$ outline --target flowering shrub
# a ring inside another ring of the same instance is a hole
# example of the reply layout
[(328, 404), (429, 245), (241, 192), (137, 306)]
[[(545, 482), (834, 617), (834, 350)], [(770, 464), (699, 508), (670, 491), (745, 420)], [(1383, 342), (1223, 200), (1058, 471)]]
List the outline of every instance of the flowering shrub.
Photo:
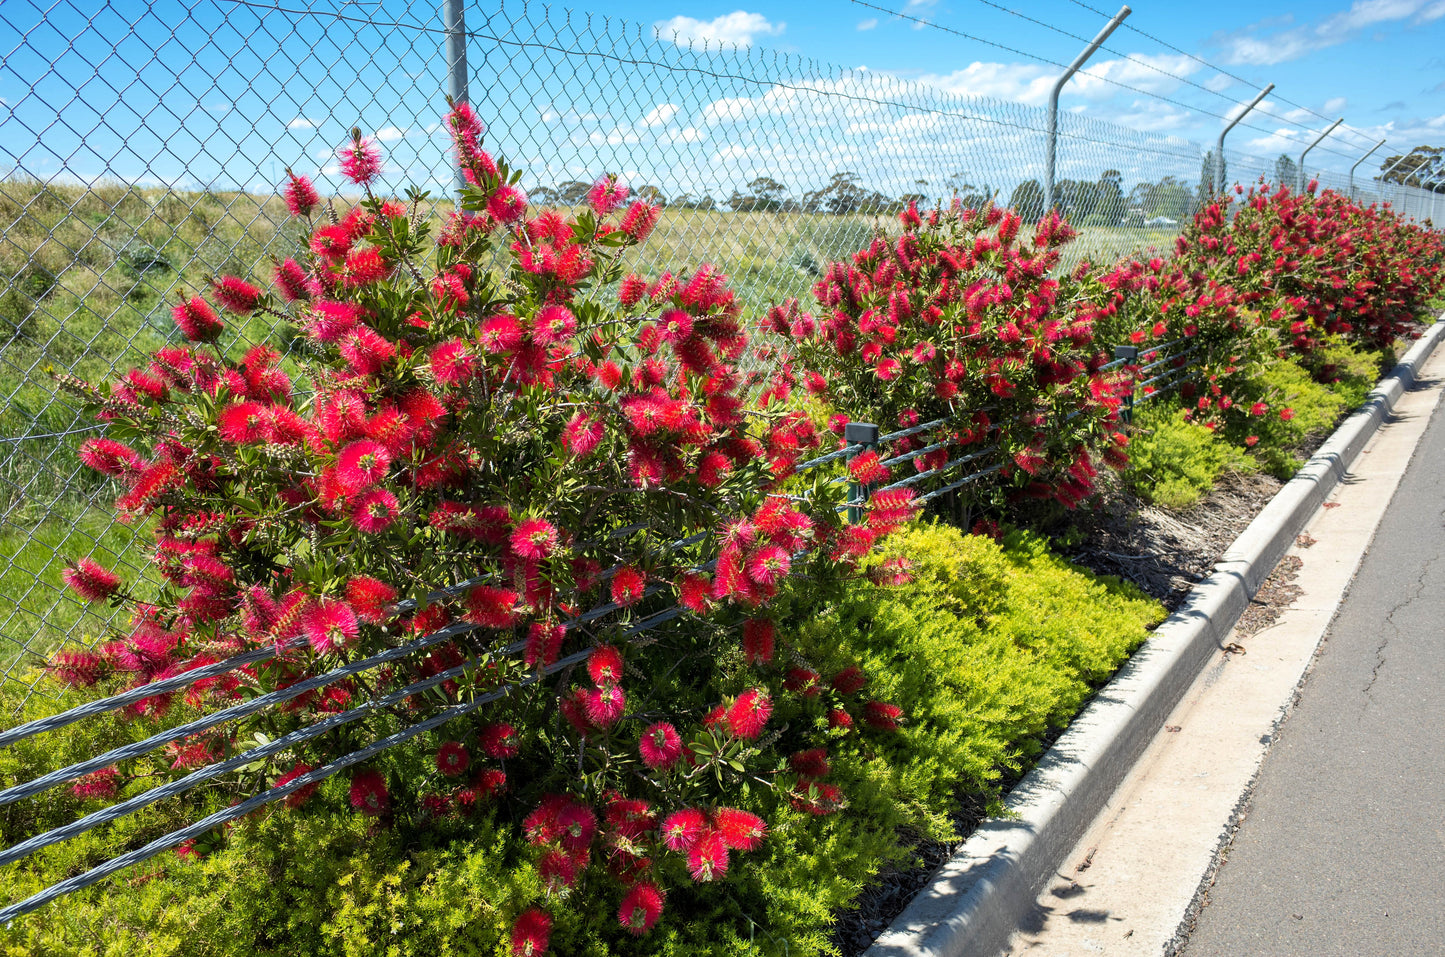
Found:
[[(84, 560), (65, 574), (80, 596), (131, 605), (131, 629), (93, 650), (63, 650), (50, 665), (61, 681), (102, 692), (142, 685), (252, 649), (273, 649), (270, 659), (130, 706), (123, 717), (159, 723), (277, 690), (408, 642), (415, 652), (303, 692), (282, 705), (178, 743), (170, 777), (328, 718), (348, 720), (224, 781), (231, 794), (286, 787), (283, 813), (356, 813), (389, 828), (513, 814), (537, 888), (509, 914), (512, 953), (544, 953), (564, 902), (610, 901), (615, 934), (644, 935), (661, 919), (671, 887), (719, 882), (766, 844), (771, 828), (759, 809), (828, 816), (847, 800), (812, 760), (841, 735), (889, 736), (907, 717), (899, 706), (867, 695), (865, 675), (812, 673), (777, 642), (766, 607), (794, 571), (822, 583), (848, 573), (880, 534), (907, 516), (906, 496), (852, 527), (837, 519), (838, 487), (819, 482), (807, 507), (775, 491), (820, 440), (811, 424), (739, 370), (749, 347), (736, 300), (715, 268), (649, 278), (624, 273), (623, 251), (646, 238), (659, 212), (604, 177), (577, 218), (530, 213), (516, 174), (481, 148), (482, 125), (462, 104), (447, 119), (469, 187), (435, 236), (415, 193), (404, 203), (371, 192), (384, 160), (359, 132), (339, 152), (342, 172), (365, 193), (362, 203), (339, 216), (304, 178), (289, 175), (284, 197), (296, 216), (317, 216), (306, 253), (275, 265), (272, 293), (238, 276), (215, 279), (208, 298), (188, 295), (173, 310), (185, 339), (109, 386), (63, 380), (93, 404), (110, 433), (81, 446), (81, 459), (121, 484), (116, 506), (127, 520), (151, 519), (156, 530), (154, 594)], [(294, 325), (303, 338), (291, 373), (268, 346), (226, 348), (227, 316), (258, 311)], [(344, 773), (344, 787), (320, 787), (320, 770), (374, 739), (405, 732), (410, 740)], [(75, 783), (75, 797), (103, 801), (131, 783), (126, 768), (112, 768)], [(422, 734), (406, 732), (428, 716), (449, 720)], [(182, 848), (194, 856), (225, 838)]]
[[(1120, 405), (1118, 378), (1101, 370), (1111, 356), (1095, 341), (1095, 311), (1086, 274), (1052, 276), (1061, 249), (1075, 233), (1057, 214), (1043, 219), (1031, 237), (1020, 239), (1021, 219), (1014, 211), (966, 209), (956, 204), (921, 216), (915, 205), (900, 215), (903, 231), (894, 241), (880, 234), (849, 262), (831, 263), (813, 291), (821, 312), (816, 318), (791, 301), (770, 311), (765, 326), (790, 340), (797, 357), (792, 376), (839, 411), (835, 428), (850, 419), (869, 419), (887, 430), (942, 419), (942, 426), (901, 440), (900, 454), (944, 443), (910, 460), (918, 471), (928, 471), (971, 451), (998, 444), (1005, 478), (1030, 493), (1074, 507), (1094, 491), (1096, 451), (1111, 465), (1123, 464), (1125, 437), (1114, 429)], [(861, 460), (859, 481), (883, 482), (890, 477), (873, 462)]]

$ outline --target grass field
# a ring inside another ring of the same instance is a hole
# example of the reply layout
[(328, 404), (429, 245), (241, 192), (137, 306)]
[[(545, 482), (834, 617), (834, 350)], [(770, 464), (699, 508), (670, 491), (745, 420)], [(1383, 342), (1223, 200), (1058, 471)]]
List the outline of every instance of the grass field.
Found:
[[(139, 565), (146, 536), (110, 521), (103, 482), (75, 460), (74, 450), (94, 427), (70, 399), (57, 394), (48, 369), (64, 370), (98, 383), (141, 362), (153, 350), (178, 337), (169, 313), (178, 295), (202, 291), (209, 276), (231, 273), (268, 283), (271, 257), (293, 256), (306, 242), (305, 224), (291, 218), (280, 198), (222, 192), (190, 192), (103, 183), (86, 188), (12, 177), (0, 181), (0, 456), (0, 639), (0, 673), (9, 673), (20, 647), (46, 653), (74, 630), (93, 638), (103, 620), (62, 595), (59, 573), (66, 561), (98, 549), (114, 554), (114, 562)], [(810, 303), (810, 288), (825, 265), (866, 245), (875, 227), (896, 230), (896, 220), (871, 216), (757, 212), (737, 213), (669, 208), (632, 262), (637, 271), (684, 273), (704, 262), (721, 268), (751, 315), (791, 296)], [(1069, 266), (1082, 258), (1106, 263), (1143, 246), (1171, 244), (1172, 234), (1091, 227), (1069, 249)], [(240, 328), (241, 345), (266, 341), (285, 354), (292, 332), (256, 318)], [(432, 211), (444, 216), (451, 204), (437, 204)]]

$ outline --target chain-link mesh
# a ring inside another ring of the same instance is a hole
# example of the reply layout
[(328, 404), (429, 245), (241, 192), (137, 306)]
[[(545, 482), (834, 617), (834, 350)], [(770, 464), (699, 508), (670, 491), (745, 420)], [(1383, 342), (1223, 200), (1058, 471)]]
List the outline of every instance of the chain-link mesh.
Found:
[[(290, 166), (345, 204), (333, 150), (356, 128), (376, 137), (386, 154), (385, 191), (414, 186), (432, 191), (442, 209), (453, 178), (442, 119), (447, 82), (446, 22), (437, 6), (386, 0), (298, 4), (252, 0), (156, 0), (152, 3), (7, 0), (0, 11), (0, 466), (0, 669), (10, 680), (39, 681), (32, 665), (67, 637), (98, 641), (108, 625), (106, 613), (84, 608), (61, 586), (60, 569), (83, 555), (134, 574), (145, 567), (148, 529), (117, 524), (106, 505), (114, 490), (76, 462), (75, 446), (98, 428), (54, 386), (51, 369), (103, 381), (176, 336), (169, 314), (174, 298), (222, 272), (266, 278), (269, 257), (290, 255), (305, 239), (273, 191)], [(865, 70), (846, 70), (794, 56), (697, 44), (636, 25), (533, 5), (472, 6), (466, 9), (469, 98), (489, 124), (487, 145), (526, 173), (523, 183), (535, 205), (577, 205), (598, 175), (613, 173), (667, 210), (637, 261), (639, 269), (679, 271), (709, 261), (726, 273), (751, 313), (791, 296), (804, 299), (826, 263), (855, 250), (910, 197), (925, 205), (957, 195), (968, 205), (994, 201), (1042, 213), (1046, 115), (1039, 109), (952, 94)], [(1055, 197), (1082, 231), (1071, 256), (1103, 263), (1147, 246), (1167, 248), (1213, 178), (1212, 159), (1196, 144), (1064, 114), (1060, 126)], [(1435, 195), (1418, 189), (1381, 195), (1377, 181), (1361, 179), (1356, 195), (1389, 199), (1409, 216), (1428, 218)], [(1276, 180), (1274, 164), (1230, 155), (1224, 183)], [(257, 321), (240, 332), (287, 352), (292, 331)]]

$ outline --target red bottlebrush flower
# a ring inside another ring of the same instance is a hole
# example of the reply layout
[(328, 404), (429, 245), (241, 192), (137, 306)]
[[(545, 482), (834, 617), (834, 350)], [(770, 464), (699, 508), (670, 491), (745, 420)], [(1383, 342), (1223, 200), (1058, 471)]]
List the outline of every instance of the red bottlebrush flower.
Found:
[(652, 769), (663, 769), (671, 767), (680, 759), (682, 752), (682, 741), (676, 729), (670, 723), (659, 722), (650, 726), (643, 734), (639, 746), (640, 754), (645, 765)]
[(1259, 441), (1259, 437), (1256, 435), (1249, 435), (1244, 440), (1246, 447), (1254, 447)]
[(543, 910), (533, 907), (524, 911), (514, 923), (511, 932), (511, 945), (513, 957), (535, 957), (546, 952), (548, 948), (552, 926), (552, 918)]
[(558, 543), (558, 531), (552, 524), (544, 520), (533, 518), (518, 523), (510, 537), (510, 543), (513, 551), (522, 558), (534, 561), (540, 561), (549, 557), (555, 550)]
[(842, 694), (854, 694), (861, 690), (867, 683), (867, 678), (863, 671), (856, 666), (849, 666), (834, 676), (831, 683), (835, 690)]
[(211, 306), (204, 299), (194, 296), (184, 300), (174, 307), (172, 314), (176, 325), (189, 340), (199, 342), (216, 342), (226, 326)]
[(481, 798), (488, 798), (502, 794), (506, 790), (507, 782), (506, 773), (498, 769), (486, 769), (481, 772), (472, 785)]
[(390, 617), (391, 607), (399, 594), (394, 587), (375, 578), (364, 576), (359, 576), (348, 581), (346, 592), (347, 602), (361, 619), (374, 623), (380, 623)]
[(515, 622), (516, 616), (515, 607), (518, 597), (516, 593), (510, 590), (480, 584), (469, 591), (466, 600), (466, 619), (483, 627), (496, 628), (508, 628)]
[(634, 605), (642, 599), (646, 583), (646, 577), (642, 572), (630, 566), (623, 566), (614, 574), (611, 584), (611, 597), (613, 602), (624, 607)]
[(478, 742), (483, 752), (490, 757), (498, 759), (514, 757), (520, 752), (516, 742), (516, 730), (510, 723), (500, 722), (486, 726), (479, 732)]
[(439, 746), (435, 756), (436, 767), (440, 773), (448, 777), (457, 777), (465, 773), (471, 764), (471, 758), (466, 748), (462, 743), (454, 741), (448, 741)]
[(558, 304), (543, 306), (537, 313), (533, 321), (532, 338), (535, 343), (542, 346), (549, 346), (565, 341), (573, 336), (577, 329), (577, 320), (569, 308)]
[[(314, 795), (319, 786), (319, 781), (303, 785), (290, 793), (284, 798), (286, 807), (293, 809), (301, 806)], [(305, 774), (309, 773), (315, 767), (299, 762), (294, 765), (292, 770), (278, 778), (274, 786), (278, 788), (283, 787)]]
[(588, 691), (583, 699), (584, 713), (588, 721), (597, 728), (605, 729), (616, 723), (624, 713), (626, 701), (624, 692), (614, 684)]
[(877, 378), (883, 381), (890, 381), (898, 377), (901, 371), (901, 365), (897, 359), (889, 357), (881, 359), (874, 367), (874, 373)]
[(111, 798), (117, 793), (120, 782), (120, 772), (112, 766), (91, 773), (75, 780), (71, 786), (72, 794), (83, 800), (95, 798)]
[(1250, 409), (1250, 415), (1257, 417), (1262, 416), (1267, 412), (1268, 407), (1265, 402), (1255, 402)]
[(771, 619), (754, 618), (746, 620), (743, 627), (743, 650), (746, 661), (750, 664), (765, 664), (771, 662), (774, 653), (775, 631), (774, 623)]
[(391, 453), (381, 444), (368, 438), (348, 443), (337, 456), (337, 473), (342, 489), (353, 494), (379, 482), (384, 478), (392, 459)]
[(610, 646), (603, 646), (594, 650), (589, 657), (587, 667), (592, 681), (599, 686), (620, 683), (623, 673), (623, 660), (619, 650)]
[(396, 345), (365, 324), (359, 324), (339, 342), (338, 350), (357, 375), (374, 375), (382, 370), (385, 365), (396, 353)]
[(1294, 415), (1294, 410), (1291, 408), (1285, 408), (1280, 410), (1279, 415), (1280, 420), (1287, 422), (1293, 419)]
[(62, 571), (62, 577), (65, 582), (78, 596), (87, 601), (92, 602), (105, 600), (117, 592), (121, 584), (121, 578), (88, 558), (83, 558)]
[(349, 799), (352, 806), (368, 816), (379, 816), (385, 814), (390, 806), (390, 798), (384, 777), (377, 771), (368, 769), (359, 771), (353, 776), (349, 791)]
[(788, 671), (784, 683), (785, 689), (805, 697), (813, 697), (819, 694), (821, 690), (820, 685), (821, 677), (817, 672), (804, 668), (793, 668)]
[(873, 727), (883, 730), (897, 730), (903, 713), (901, 707), (885, 702), (873, 701), (865, 704), (863, 710), (863, 720)]
[(344, 145), (336, 151), (342, 174), (354, 184), (365, 186), (382, 173), (382, 157), (379, 149), (369, 137), (354, 137), (350, 143)]
[(386, 489), (371, 489), (358, 497), (353, 504), (351, 515), (353, 522), (363, 533), (374, 534), (383, 531), (394, 522), (399, 513), (399, 504), (395, 495)]
[(349, 252), (342, 273), (346, 286), (359, 287), (375, 284), (385, 279), (390, 271), (390, 267), (376, 247), (368, 247)]
[(847, 730), (853, 727), (853, 719), (850, 713), (845, 710), (840, 708), (830, 710), (828, 717), (829, 728)]
[(866, 484), (873, 484), (886, 482), (890, 474), (887, 468), (882, 465), (876, 451), (868, 450), (854, 457), (848, 464), (849, 471), (854, 480)]
[(842, 792), (837, 786), (825, 782), (809, 781), (801, 785), (792, 793), (790, 802), (795, 809), (819, 816), (823, 816), (835, 812), (843, 806)]
[(224, 309), (233, 313), (244, 315), (254, 312), (260, 304), (263, 293), (261, 289), (234, 276), (227, 275), (212, 281), (212, 293)]
[(749, 812), (737, 809), (723, 807), (714, 812), (713, 826), (729, 849), (743, 851), (753, 851), (759, 847), (767, 831), (766, 823), (758, 816)]
[(630, 932), (639, 936), (645, 933), (655, 925), (660, 917), (664, 906), (664, 894), (653, 884), (645, 881), (634, 885), (624, 897), (618, 912), (618, 918), (621, 926)]
[(104, 438), (91, 438), (82, 443), (78, 451), (79, 458), (87, 466), (106, 475), (114, 477), (124, 477), (134, 473), (142, 466), (142, 460), (139, 454), (120, 442)]
[(671, 814), (664, 819), (661, 828), (662, 839), (666, 847), (673, 851), (684, 852), (691, 850), (708, 832), (709, 824), (707, 816), (702, 810), (694, 808), (685, 808)]
[(659, 207), (638, 200), (629, 207), (619, 224), (619, 230), (639, 244), (649, 236), (656, 224), (661, 212)]
[(729, 860), (728, 848), (721, 835), (715, 832), (709, 832), (699, 839), (695, 845), (687, 852), (687, 864), (692, 877), (696, 882), (709, 882), (721, 878), (727, 871)]
[(536, 865), (538, 874), (551, 889), (573, 886), (578, 876), (578, 867), (570, 854), (558, 849), (553, 849), (542, 855)]
[(684, 573), (677, 585), (679, 596), (679, 604), (698, 615), (706, 612), (710, 604), (709, 596), (712, 584), (705, 575), (690, 573)]
[(465, 385), (474, 375), (476, 362), (465, 343), (457, 339), (453, 339), (440, 344), (433, 349), (430, 356), (430, 362), (433, 375), (440, 384), (458, 386)]
[(96, 652), (79, 649), (60, 649), (45, 667), (56, 679), (69, 686), (85, 688), (90, 687), (112, 672), (113, 666), (106, 656)]
[(317, 257), (328, 260), (342, 260), (349, 252), (354, 242), (351, 232), (342, 224), (322, 226), (313, 232), (308, 246)]
[(760, 736), (772, 712), (772, 703), (767, 693), (761, 689), (754, 688), (743, 692), (729, 708), (727, 714), (727, 725), (737, 737), (747, 740), (753, 740)]
[(502, 185), (495, 190), (488, 201), (487, 212), (500, 223), (511, 223), (525, 216), (528, 199), (520, 189), (510, 185)]
[(166, 749), (168, 756), (172, 757), (171, 769), (187, 770), (210, 764), (215, 758), (209, 743), (204, 741), (193, 741), (188, 744), (173, 742)]
[(343, 601), (321, 597), (313, 602), (302, 616), (302, 626), (311, 647), (317, 654), (326, 654), (338, 649), (347, 647), (356, 641), (359, 635), (359, 627), (354, 611)]
[(548, 667), (557, 660), (564, 640), (566, 630), (563, 624), (541, 621), (530, 624), (524, 659), (528, 666)]
[(575, 800), (568, 799), (556, 812), (555, 823), (558, 833), (558, 837), (564, 848), (574, 852), (584, 851), (590, 846), (597, 832), (598, 824), (596, 816), (590, 808)]
[(806, 778), (821, 778), (827, 776), (831, 770), (828, 762), (826, 749), (818, 748), (796, 753), (789, 758), (789, 765), (799, 775)]
[(286, 205), (293, 216), (301, 217), (309, 215), (322, 201), (308, 177), (294, 175), (288, 170), (288, 181), (282, 192)]
[(636, 274), (628, 274), (620, 283), (618, 295), (619, 303), (624, 309), (632, 309), (645, 297), (647, 290), (647, 281)]
[(591, 419), (584, 413), (578, 412), (565, 426), (562, 437), (564, 447), (571, 454), (579, 458), (584, 458), (594, 450), (604, 436), (604, 424), (600, 421)]
[(706, 488), (715, 488), (720, 486), (732, 470), (732, 462), (725, 454), (715, 451), (708, 451), (701, 456), (698, 463), (697, 474), (698, 481)]
[(621, 183), (616, 176), (606, 175), (596, 180), (587, 195), (588, 204), (598, 216), (607, 216), (625, 201), (631, 190)]
[(507, 354), (513, 352), (521, 346), (524, 340), (524, 334), (521, 326), (516, 317), (506, 314), (498, 314), (485, 319), (479, 328), (478, 341), (483, 350), (491, 354)]
[(748, 578), (760, 585), (769, 586), (777, 584), (790, 573), (791, 557), (787, 550), (777, 545), (768, 545), (759, 549), (748, 557), (744, 567)]
[(604, 360), (593, 367), (592, 376), (599, 385), (611, 391), (616, 391), (621, 385), (623, 381), (623, 375), (621, 369), (617, 363), (610, 360)]

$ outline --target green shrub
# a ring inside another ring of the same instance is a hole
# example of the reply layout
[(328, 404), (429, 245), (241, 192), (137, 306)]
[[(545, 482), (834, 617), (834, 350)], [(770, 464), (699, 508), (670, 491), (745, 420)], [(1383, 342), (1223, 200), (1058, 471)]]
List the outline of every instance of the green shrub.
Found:
[(1219, 440), (1213, 431), (1195, 422), (1187, 421), (1178, 399), (1166, 399), (1140, 408), (1136, 416), (1137, 430), (1130, 442), (1128, 467), (1123, 474), (1124, 483), (1143, 500), (1171, 509), (1187, 509), (1204, 496), (1227, 469), (1248, 470), (1252, 468), (1251, 459), (1232, 446)]

